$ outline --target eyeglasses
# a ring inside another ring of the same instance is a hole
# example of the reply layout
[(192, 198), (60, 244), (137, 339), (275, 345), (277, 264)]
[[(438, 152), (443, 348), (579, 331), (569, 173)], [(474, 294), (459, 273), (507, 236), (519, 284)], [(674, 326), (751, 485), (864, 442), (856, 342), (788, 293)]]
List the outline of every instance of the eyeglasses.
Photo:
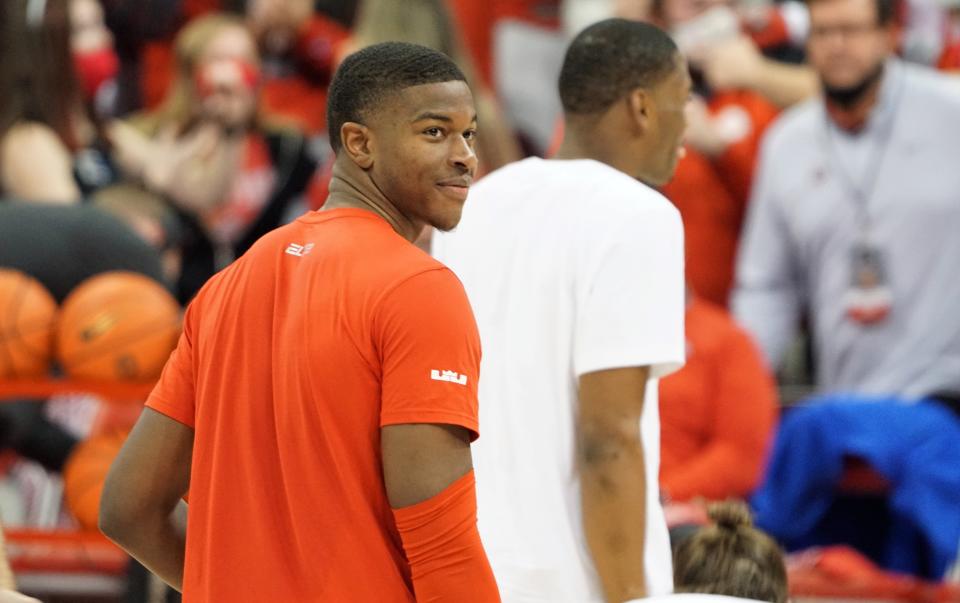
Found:
[(837, 35), (847, 39), (864, 36), (876, 31), (880, 28), (876, 22), (871, 23), (851, 24), (845, 24), (826, 26), (812, 26), (809, 34), (810, 40), (823, 40), (831, 37)]

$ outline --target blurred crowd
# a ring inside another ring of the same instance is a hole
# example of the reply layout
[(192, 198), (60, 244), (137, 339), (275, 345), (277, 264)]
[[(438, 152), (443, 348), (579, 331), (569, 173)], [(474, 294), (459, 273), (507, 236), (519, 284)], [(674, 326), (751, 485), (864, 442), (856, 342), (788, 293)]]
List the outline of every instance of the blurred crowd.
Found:
[[(953, 439), (960, 428), (960, 278), (960, 76), (960, 12), (955, 0), (536, 0), (3, 0), (0, 10), (0, 264), (24, 269), (24, 256), (41, 259), (35, 274), (60, 302), (81, 275), (125, 268), (159, 280), (185, 305), (209, 277), (245, 252), (261, 235), (324, 203), (332, 162), (325, 113), (326, 88), (340, 59), (361, 47), (387, 40), (414, 42), (448, 53), (468, 76), (478, 106), (481, 175), (528, 155), (549, 156), (563, 140), (556, 81), (566, 42), (583, 27), (609, 15), (649, 21), (671, 32), (688, 61), (696, 90), (687, 108), (686, 154), (663, 191), (684, 219), (688, 291), (686, 367), (661, 383), (662, 489), (672, 503), (756, 496), (759, 525), (793, 548), (809, 545), (827, 510), (798, 527), (782, 509), (809, 503), (809, 491), (831, 492), (851, 462), (864, 461), (882, 473), (893, 493), (884, 512), (911, 524), (895, 536), (928, 552), (894, 553), (888, 540), (863, 546), (886, 566), (940, 579), (956, 566), (960, 529), (960, 453)], [(0, 409), (0, 443), (60, 471), (77, 443), (29, 404)], [(51, 258), (48, 241), (79, 231), (78, 248), (104, 250)], [(112, 247), (110, 230), (132, 240)], [(929, 476), (904, 487), (904, 474)], [(814, 472), (812, 461), (833, 464)]]

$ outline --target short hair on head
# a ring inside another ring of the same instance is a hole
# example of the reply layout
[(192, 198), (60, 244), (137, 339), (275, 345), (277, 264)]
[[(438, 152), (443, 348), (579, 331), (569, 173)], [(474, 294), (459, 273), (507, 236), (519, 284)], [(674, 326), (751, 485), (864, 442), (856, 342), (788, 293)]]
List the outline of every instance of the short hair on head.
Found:
[(327, 106), (328, 132), (333, 151), (338, 152), (341, 146), (340, 133), (342, 125), (346, 122), (362, 122), (365, 113), (388, 97), (406, 88), (419, 85), (452, 81), (466, 81), (464, 74), (449, 57), (439, 52), (420, 45), (398, 42), (385, 42), (364, 48), (346, 58), (336, 72), (329, 88)]
[(735, 501), (711, 504), (708, 508), (708, 515), (715, 524), (699, 529), (696, 533), (677, 544), (674, 551), (674, 577), (675, 591), (679, 593), (709, 593), (777, 603), (788, 603), (787, 575), (782, 552), (777, 544), (768, 535), (753, 527), (749, 510), (744, 503)]
[[(877, 20), (876, 24), (880, 26), (890, 25), (894, 20), (900, 6), (900, 0), (874, 0), (876, 11)], [(807, 0), (807, 6), (811, 5), (821, 0)]]
[(634, 89), (656, 85), (674, 69), (679, 55), (677, 45), (664, 31), (650, 24), (619, 18), (611, 18), (593, 24), (578, 34), (567, 49), (559, 79), (559, 92), (564, 111), (568, 114), (594, 114), (602, 112)]

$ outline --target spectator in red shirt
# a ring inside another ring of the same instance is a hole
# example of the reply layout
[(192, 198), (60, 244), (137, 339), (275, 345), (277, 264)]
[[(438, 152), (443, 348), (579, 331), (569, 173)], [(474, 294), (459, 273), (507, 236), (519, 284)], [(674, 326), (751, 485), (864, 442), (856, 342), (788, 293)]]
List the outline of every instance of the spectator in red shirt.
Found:
[(157, 110), (130, 120), (141, 133), (138, 145), (127, 144), (125, 148), (137, 150), (124, 157), (129, 171), (139, 175), (152, 190), (162, 193), (178, 208), (184, 227), (183, 267), (178, 291), (181, 301), (187, 301), (211, 275), (244, 252), (259, 237), (305, 210), (304, 193), (316, 167), (306, 137), (295, 129), (277, 125), (260, 103), (261, 84), (260, 63), (255, 41), (241, 16), (211, 13), (193, 21), (176, 37), (177, 78), (163, 103)]
[(759, 484), (767, 448), (772, 437), (777, 415), (777, 395), (774, 380), (749, 335), (737, 325), (726, 311), (700, 298), (693, 297), (689, 300), (685, 320), (687, 347), (687, 364), (680, 370), (660, 381), (661, 449), (660, 487), (673, 501), (686, 501), (698, 497), (714, 500), (746, 497)]

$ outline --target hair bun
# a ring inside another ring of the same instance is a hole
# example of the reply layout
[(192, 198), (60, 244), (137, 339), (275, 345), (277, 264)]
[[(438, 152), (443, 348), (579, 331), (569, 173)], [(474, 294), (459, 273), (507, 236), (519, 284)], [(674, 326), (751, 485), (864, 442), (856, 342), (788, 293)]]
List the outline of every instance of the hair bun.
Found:
[(711, 504), (708, 508), (708, 517), (720, 528), (734, 531), (743, 527), (751, 527), (753, 524), (751, 513), (745, 503), (738, 501), (727, 501)]

